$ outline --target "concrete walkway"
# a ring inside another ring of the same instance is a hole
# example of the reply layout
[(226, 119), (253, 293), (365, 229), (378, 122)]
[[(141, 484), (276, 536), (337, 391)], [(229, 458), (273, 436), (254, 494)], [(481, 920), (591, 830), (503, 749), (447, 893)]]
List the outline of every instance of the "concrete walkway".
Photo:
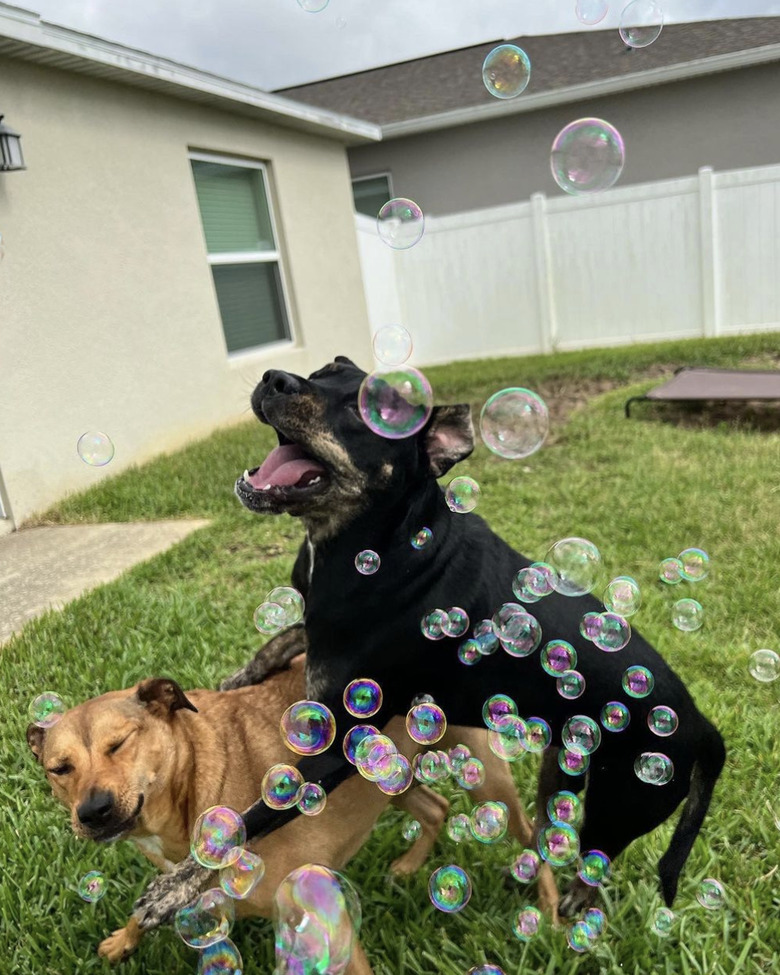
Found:
[(166, 550), (210, 521), (197, 519), (153, 522), (37, 527), (0, 537), (0, 646), (23, 627), (26, 622), (51, 608), (59, 608), (96, 586), (112, 581), (129, 568)]

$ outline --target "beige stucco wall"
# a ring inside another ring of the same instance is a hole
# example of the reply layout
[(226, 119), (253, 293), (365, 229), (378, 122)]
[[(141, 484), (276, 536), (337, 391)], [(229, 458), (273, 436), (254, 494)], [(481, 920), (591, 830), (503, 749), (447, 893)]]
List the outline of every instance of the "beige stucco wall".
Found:
[[(0, 57), (0, 92), (6, 121), (22, 133), (27, 172), (0, 174), (0, 229), (7, 251), (0, 270), (0, 470), (16, 525), (66, 494), (245, 415), (250, 389), (268, 367), (307, 373), (340, 352), (370, 364), (370, 339), (358, 259), (346, 152), (337, 142), (113, 83)], [(267, 161), (288, 290), (294, 342), (234, 357), (227, 356), (188, 157), (190, 148)], [(116, 444), (116, 457), (104, 470), (87, 467), (76, 455), (76, 439), (86, 430), (104, 430)]]

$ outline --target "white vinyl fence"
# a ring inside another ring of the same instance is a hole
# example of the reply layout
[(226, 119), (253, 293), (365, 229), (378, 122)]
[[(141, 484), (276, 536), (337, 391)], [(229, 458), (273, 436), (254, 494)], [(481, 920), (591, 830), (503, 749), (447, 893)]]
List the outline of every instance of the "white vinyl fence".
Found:
[(374, 220), (356, 215), (360, 255), (371, 329), (398, 322), (411, 332), (415, 345), (414, 362), (423, 365), (464, 359), (690, 337), (780, 329), (780, 166), (720, 173), (704, 168), (697, 176), (615, 189), (589, 198), (533, 196), (529, 202), (428, 219), (421, 241), (407, 251), (394, 251), (378, 237)]

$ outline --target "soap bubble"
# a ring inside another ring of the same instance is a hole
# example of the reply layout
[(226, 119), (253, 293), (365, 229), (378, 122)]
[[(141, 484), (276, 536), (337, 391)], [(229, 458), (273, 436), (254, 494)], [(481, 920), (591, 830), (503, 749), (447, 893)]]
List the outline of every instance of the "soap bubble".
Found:
[(582, 854), (578, 869), (578, 877), (589, 886), (597, 886), (604, 882), (609, 877), (611, 868), (610, 859), (602, 850), (592, 850)]
[(653, 917), (651, 924), (651, 928), (655, 934), (661, 937), (668, 937), (672, 930), (675, 920), (675, 916), (672, 910), (663, 907), (657, 909)]
[(536, 852), (530, 849), (525, 849), (521, 853), (515, 860), (510, 869), (512, 875), (518, 882), (526, 884), (535, 880), (538, 875), (541, 865), (541, 859)]
[(622, 137), (616, 128), (606, 121), (596, 118), (582, 118), (570, 123), (559, 132), (552, 145), (551, 156), (552, 175), (559, 187), (571, 195), (580, 195), (603, 191), (613, 186), (621, 174), (625, 160), (625, 149)]
[(542, 633), (541, 626), (536, 618), (524, 610), (519, 604), (505, 603), (496, 613), (493, 618), (494, 629), (504, 650), (512, 657), (524, 657), (529, 655), (537, 649), (541, 642)]
[(60, 697), (56, 693), (47, 691), (42, 693), (34, 698), (29, 707), (29, 716), (32, 723), (40, 728), (48, 729), (54, 726), (61, 718), (67, 709)]
[(491, 655), (499, 648), (499, 640), (494, 628), (492, 620), (483, 619), (473, 626), (473, 638), (477, 642), (479, 649), (479, 653), (483, 656)]
[(255, 609), (253, 616), (254, 624), (258, 631), (266, 635), (273, 635), (277, 633), (286, 626), (287, 613), (284, 608), (279, 603), (265, 601)]
[(549, 428), (549, 416), (546, 404), (536, 393), (524, 388), (506, 388), (492, 395), (485, 403), (480, 414), (480, 432), (485, 445), (495, 454), (503, 458), (512, 460), (528, 457), (541, 448)]
[(304, 11), (317, 13), (322, 11), (327, 7), (329, 0), (298, 0), (298, 4)]
[(601, 22), (605, 17), (608, 11), (609, 7), (607, 0), (576, 0), (575, 13), (579, 22), (586, 26), (593, 26)]
[(356, 750), (361, 741), (368, 737), (379, 735), (379, 731), (374, 725), (356, 725), (345, 734), (342, 745), (344, 754), (348, 761), (352, 764), (356, 764)]
[(713, 878), (705, 878), (699, 885), (696, 896), (699, 903), (704, 907), (710, 910), (714, 910), (722, 908), (725, 903), (725, 890), (721, 882)]
[(525, 90), (530, 80), (531, 70), (531, 62), (525, 51), (513, 44), (502, 44), (490, 51), (483, 62), (482, 73), (483, 82), (488, 92), (496, 98), (507, 99), (515, 97)]
[(101, 467), (106, 465), (113, 459), (115, 452), (114, 444), (106, 434), (101, 432), (86, 432), (80, 436), (77, 442), (77, 453), (84, 463), (93, 467)]
[(620, 576), (610, 581), (606, 588), (602, 598), (605, 608), (611, 613), (627, 618), (635, 614), (641, 606), (642, 596), (638, 583), (630, 576)]
[(573, 669), (565, 671), (558, 676), (556, 682), (556, 687), (559, 695), (567, 700), (574, 700), (580, 697), (585, 692), (586, 682), (584, 676), (578, 671)]
[(672, 621), (675, 627), (684, 632), (692, 632), (700, 629), (703, 624), (703, 619), (704, 613), (703, 608), (698, 601), (690, 598), (684, 598), (675, 602), (672, 608)]
[(447, 726), (446, 718), (443, 711), (438, 705), (431, 703), (422, 703), (412, 707), (407, 714), (406, 719), (407, 732), (414, 741), (421, 744), (429, 745), (439, 741), (444, 736)]
[(548, 800), (546, 809), (547, 815), (551, 822), (566, 823), (575, 827), (581, 826), (584, 814), (582, 800), (574, 792), (563, 790), (552, 795)]
[(484, 702), (482, 712), (483, 720), (487, 728), (496, 731), (499, 729), (499, 721), (504, 717), (510, 715), (516, 716), (518, 712), (517, 704), (512, 698), (504, 694), (495, 694), (489, 698)]
[(447, 865), (433, 871), (430, 877), (428, 887), (431, 903), (439, 910), (445, 913), (456, 913), (463, 909), (469, 901), (472, 893), (471, 881), (465, 871), (457, 865)]
[(678, 558), (682, 564), (681, 575), (686, 581), (693, 582), (700, 582), (708, 576), (710, 560), (708, 555), (704, 550), (697, 548), (687, 548), (679, 554)]
[(486, 844), (499, 841), (505, 836), (508, 825), (508, 808), (503, 802), (495, 801), (486, 801), (475, 806), (472, 810), (470, 818), (470, 829), (475, 839), (482, 843)]
[(539, 909), (531, 905), (527, 905), (516, 913), (512, 926), (512, 930), (517, 939), (523, 942), (527, 942), (537, 935), (543, 920), (541, 912)]
[(398, 250), (407, 249), (417, 244), (423, 235), (425, 222), (423, 211), (414, 201), (404, 198), (395, 198), (385, 203), (380, 209), (377, 216), (377, 228), (380, 238), (392, 248)]
[(300, 787), (296, 796), (296, 807), (303, 815), (310, 816), (319, 815), (325, 808), (327, 801), (327, 794), (323, 788), (319, 783), (311, 782), (304, 782)]
[(575, 776), (583, 775), (588, 770), (590, 762), (590, 755), (575, 752), (565, 748), (561, 748), (558, 752), (558, 763), (561, 770), (568, 775)]
[(590, 926), (584, 921), (576, 921), (567, 932), (567, 942), (572, 949), (578, 953), (582, 953), (590, 949), (596, 939), (596, 935)]
[(381, 560), (379, 555), (372, 550), (363, 550), (356, 555), (355, 560), (355, 566), (359, 573), (365, 576), (374, 574), (379, 569)]
[(424, 616), (421, 621), (421, 631), (426, 638), (433, 640), (439, 640), (445, 637), (445, 628), (448, 624), (447, 613), (442, 609), (437, 608)]
[(433, 392), (430, 383), (423, 373), (411, 366), (391, 370), (370, 372), (363, 380), (358, 393), (358, 407), (361, 417), (368, 428), (377, 435), (390, 439), (402, 439), (417, 433), (428, 421), (433, 409)]
[(239, 813), (227, 806), (213, 806), (204, 811), (198, 818), (193, 826), (190, 849), (193, 857), (201, 866), (214, 869), (228, 865), (239, 856), (246, 840), (246, 829), (243, 819)]
[(749, 659), (748, 664), (748, 668), (751, 675), (760, 682), (765, 683), (769, 683), (777, 679), (780, 674), (780, 655), (769, 649), (761, 649), (754, 652)]
[(199, 955), (197, 975), (242, 975), (243, 969), (243, 960), (237, 947), (229, 938), (225, 938), (220, 941), (201, 950)]
[(458, 657), (460, 662), (468, 666), (474, 665), (480, 660), (481, 656), (478, 643), (474, 639), (469, 639), (460, 644), (458, 651)]
[(229, 933), (235, 918), (235, 910), (233, 901), (225, 892), (218, 888), (211, 888), (200, 895), (195, 902), (179, 910), (175, 916), (174, 925), (177, 933), (188, 946), (198, 949), (204, 949), (223, 941)]
[(461, 813), (451, 817), (447, 822), (446, 829), (448, 836), (455, 842), (459, 843), (471, 837), (469, 816)]
[(95, 903), (103, 897), (106, 891), (106, 879), (103, 873), (97, 870), (92, 870), (85, 874), (80, 880), (78, 886), (78, 892), (80, 897), (85, 901), (89, 903)]
[(660, 737), (667, 737), (673, 734), (677, 730), (679, 723), (678, 714), (671, 708), (664, 705), (660, 705), (651, 709), (648, 714), (647, 721), (649, 729), (655, 734)]
[(219, 883), (222, 890), (230, 897), (237, 899), (245, 899), (254, 889), (264, 876), (266, 868), (262, 857), (246, 849), (241, 849), (239, 855), (226, 866), (222, 867), (219, 872)]
[(622, 731), (626, 729), (630, 722), (630, 713), (626, 705), (622, 702), (616, 701), (612, 701), (604, 705), (601, 710), (600, 719), (601, 723), (605, 730), (616, 732)]
[(261, 784), (261, 793), (263, 801), (272, 809), (280, 810), (290, 808), (296, 804), (299, 790), (304, 781), (298, 769), (288, 764), (280, 763), (270, 767), (264, 775)]
[[(450, 772), (449, 760), (447, 754), (441, 751), (429, 751), (414, 757), (420, 772), (415, 777), (428, 784), (446, 780)], [(468, 760), (466, 760), (460, 765), (458, 775)]]
[(507, 715), (495, 721), (495, 729), (488, 731), (488, 744), (493, 754), (505, 761), (516, 761), (526, 750), (527, 729), (524, 721), (516, 715)]
[(548, 642), (542, 649), (540, 656), (540, 662), (543, 669), (548, 675), (556, 677), (567, 671), (573, 670), (577, 663), (577, 653), (571, 644), (564, 640), (555, 639)]
[(466, 476), (457, 476), (448, 483), (445, 492), (446, 503), (452, 512), (459, 513), (468, 513), (474, 510), (478, 504), (481, 492), (479, 484), (473, 479)]
[(583, 919), (590, 927), (596, 937), (600, 936), (603, 932), (606, 924), (606, 918), (604, 912), (598, 908), (590, 908), (585, 911)]
[(402, 828), (402, 834), (404, 839), (410, 842), (417, 840), (422, 834), (422, 825), (416, 820), (412, 819), (405, 822)]
[(606, 612), (601, 615), (601, 628), (593, 640), (594, 645), (599, 649), (606, 652), (616, 652), (628, 645), (631, 637), (631, 626), (625, 618), (613, 612)]
[(467, 790), (471, 790), (484, 784), (485, 778), (485, 772), (483, 763), (477, 758), (471, 757), (464, 763), (459, 772), (455, 774), (455, 780), (460, 787)]
[(681, 560), (677, 558), (664, 558), (659, 565), (659, 579), (669, 585), (678, 585), (682, 580), (683, 566)]
[(420, 550), (426, 546), (431, 540), (433, 536), (431, 529), (423, 526), (411, 540), (411, 544), (414, 549)]
[(622, 679), (622, 686), (626, 694), (637, 699), (646, 697), (652, 692), (654, 685), (654, 678), (649, 669), (639, 665), (632, 665), (625, 670)]
[(619, 34), (624, 43), (631, 48), (644, 48), (656, 41), (662, 32), (664, 21), (663, 11), (659, 4), (651, 0), (633, 0), (622, 10), (619, 27)]
[(413, 345), (411, 334), (400, 324), (389, 324), (378, 329), (373, 338), (373, 349), (376, 359), (386, 366), (397, 366), (407, 361), (411, 354)]
[(530, 752), (535, 753), (539, 753), (545, 750), (550, 744), (552, 737), (550, 726), (542, 717), (531, 716), (526, 721), (526, 749)]
[(397, 754), (392, 769), (386, 774), (380, 774), (375, 780), (378, 787), (383, 793), (393, 796), (399, 795), (410, 787), (414, 776), (410, 763), (403, 754)]
[(278, 605), (283, 609), (285, 614), (284, 623), (285, 627), (291, 626), (301, 621), (304, 616), (305, 605), (304, 598), (298, 590), (292, 587), (281, 586), (273, 589), (266, 595), (266, 602)]
[(504, 971), (498, 965), (487, 963), (482, 965), (473, 967), (468, 971), (467, 975), (505, 975)]
[(547, 553), (546, 560), (558, 573), (554, 584), (557, 592), (565, 596), (581, 596), (593, 591), (597, 585), (601, 571), (601, 556), (596, 546), (588, 540), (577, 537), (569, 537), (556, 542)]
[(446, 620), (442, 625), (442, 631), (446, 637), (457, 638), (465, 634), (469, 625), (469, 617), (467, 611), (459, 607), (451, 607), (446, 610)]
[(579, 855), (579, 841), (577, 832), (571, 824), (561, 823), (554, 823), (546, 826), (541, 830), (538, 839), (538, 847), (541, 857), (555, 867), (562, 867), (574, 862)]
[(672, 780), (674, 773), (674, 765), (670, 758), (663, 753), (649, 752), (642, 752), (634, 762), (634, 772), (641, 781), (648, 784), (661, 786), (667, 784)]
[(325, 705), (315, 701), (304, 700), (294, 703), (283, 713), (280, 724), (281, 733), (287, 747), (299, 755), (316, 755), (328, 749), (333, 742), (336, 732), (336, 723), (334, 715)]
[(580, 634), (586, 639), (592, 642), (597, 638), (603, 626), (603, 618), (604, 614), (596, 612), (588, 612), (582, 616), (579, 628)]
[(376, 781), (389, 776), (396, 771), (398, 760), (398, 751), (394, 742), (387, 736), (380, 734), (375, 736), (363, 738), (356, 747), (355, 754), (355, 765), (362, 776), (370, 781)]
[(457, 773), (471, 756), (470, 748), (462, 744), (457, 744), (450, 749), (448, 753), (448, 761), (450, 769), (454, 774)]
[(344, 690), (343, 701), (345, 708), (349, 714), (358, 717), (369, 717), (375, 715), (381, 708), (383, 697), (382, 690), (377, 682), (369, 678), (359, 678), (350, 682)]

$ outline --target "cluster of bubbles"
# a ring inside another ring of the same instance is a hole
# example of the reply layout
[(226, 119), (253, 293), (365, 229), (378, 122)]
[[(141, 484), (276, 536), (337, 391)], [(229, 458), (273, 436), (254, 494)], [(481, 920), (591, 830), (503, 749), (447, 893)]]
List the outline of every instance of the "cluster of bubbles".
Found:
[(295, 625), (303, 619), (305, 607), (304, 599), (300, 592), (293, 587), (285, 586), (279, 586), (271, 590), (266, 596), (264, 600), (256, 609), (253, 617), (255, 626), (261, 634), (271, 636), (288, 627)]
[(531, 62), (525, 51), (513, 44), (502, 44), (491, 50), (483, 61), (482, 72), (483, 83), (490, 94), (499, 99), (509, 99), (517, 96), (523, 92), (529, 84), (531, 72)]
[(78, 439), (76, 448), (78, 455), (85, 464), (92, 467), (102, 467), (107, 465), (113, 458), (115, 454), (115, 447), (109, 436), (102, 432), (88, 431), (81, 435)]
[(465, 634), (470, 623), (469, 615), (462, 607), (450, 607), (446, 610), (437, 608), (426, 614), (421, 621), (421, 631), (427, 639), (438, 641), (446, 637), (459, 638)]
[(440, 867), (431, 873), (428, 884), (429, 898), (434, 907), (443, 912), (450, 914), (459, 912), (468, 904), (472, 893), (472, 885), (468, 874), (459, 866), (453, 864)]
[(533, 562), (530, 566), (520, 569), (514, 578), (512, 585), (513, 594), (523, 603), (528, 604), (535, 603), (545, 596), (550, 595), (555, 589), (558, 578), (557, 570), (547, 562)]
[(367, 734), (359, 739), (354, 748), (354, 763), (361, 776), (369, 781), (375, 782), (378, 788), (387, 795), (399, 795), (411, 786), (413, 775), (412, 766), (403, 754), (399, 753), (396, 745), (390, 738), (382, 734)]
[(490, 451), (503, 458), (512, 460), (526, 458), (540, 449), (547, 435), (549, 427), (549, 413), (545, 402), (534, 392), (525, 388), (514, 387), (504, 389), (494, 394), (485, 402), (480, 414), (480, 431), (483, 441)]
[(607, 611), (603, 613), (591, 612), (584, 614), (581, 620), (579, 629), (582, 636), (604, 652), (616, 652), (627, 646), (631, 638), (631, 625), (625, 617), (615, 612)]
[(355, 567), (360, 574), (365, 576), (374, 574), (378, 571), (381, 561), (380, 556), (374, 550), (363, 550), (355, 556)]
[(399, 366), (408, 360), (411, 354), (413, 346), (412, 337), (406, 328), (399, 324), (389, 324), (378, 329), (373, 337), (373, 350), (375, 358), (385, 366)]
[(433, 407), (433, 390), (427, 377), (417, 369), (408, 365), (370, 372), (362, 381), (358, 394), (358, 410), (363, 421), (372, 432), (387, 439), (395, 440), (407, 438), (420, 431), (430, 418)]
[[(471, 754), (467, 746), (459, 743), (447, 752), (440, 750), (429, 750), (416, 755), (412, 763), (413, 778), (424, 784), (431, 785), (444, 782), (451, 776), (458, 787), (468, 791), (483, 785), (485, 780), (485, 772), (483, 763)], [(448, 834), (458, 842), (470, 836), (469, 817), (455, 816), (448, 822)], [(454, 820), (458, 820), (452, 828), (456, 835), (449, 829)]]
[(387, 245), (396, 250), (408, 249), (418, 243), (424, 233), (425, 221), (422, 209), (412, 200), (405, 198), (395, 198), (386, 202), (379, 210), (377, 216), (377, 228), (379, 236)]
[(481, 492), (480, 486), (473, 478), (466, 476), (455, 476), (447, 485), (445, 492), (445, 498), (447, 505), (452, 512), (462, 514), (472, 512), (478, 505)]
[(281, 718), (280, 725), (282, 737), (287, 747), (297, 754), (307, 756), (320, 754), (329, 748), (335, 739), (336, 729), (335, 717), (328, 707), (318, 701), (302, 700), (295, 703), (286, 709)]
[(54, 726), (60, 719), (67, 709), (61, 698), (54, 692), (46, 691), (36, 696), (29, 705), (29, 719), (35, 725), (43, 729), (48, 729)]
[(106, 879), (103, 873), (97, 870), (92, 870), (85, 874), (80, 880), (78, 886), (78, 893), (81, 898), (88, 903), (95, 903), (101, 899), (106, 892)]
[[(710, 561), (709, 555), (703, 549), (693, 547), (682, 550), (678, 556), (664, 558), (659, 565), (659, 579), (667, 585), (674, 586), (684, 581), (695, 583), (703, 581), (709, 575)], [(676, 601), (672, 606), (671, 615), (673, 626), (684, 632), (694, 632), (702, 627), (704, 619), (703, 606), (696, 599), (684, 598)]]

